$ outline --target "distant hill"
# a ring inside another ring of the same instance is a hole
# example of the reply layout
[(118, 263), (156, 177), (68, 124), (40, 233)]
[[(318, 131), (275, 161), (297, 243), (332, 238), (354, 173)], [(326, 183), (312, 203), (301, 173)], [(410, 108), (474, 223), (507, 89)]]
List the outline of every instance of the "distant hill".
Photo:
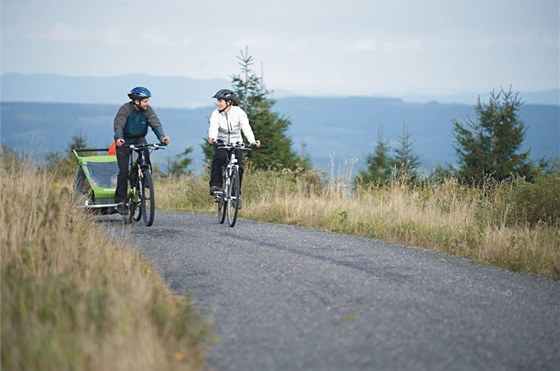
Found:
[[(95, 147), (108, 145), (112, 139), (112, 123), (117, 108), (127, 100), (126, 94), (133, 86), (142, 85), (149, 87), (154, 95), (151, 101), (163, 122), (167, 134), (172, 137), (172, 145), (155, 156), (162, 162), (173, 161), (175, 155), (192, 146), (195, 171), (202, 170), (202, 152), (200, 145), (206, 136), (208, 118), (213, 108), (212, 95), (219, 89), (230, 85), (230, 81), (215, 79), (206, 80), (183, 77), (165, 77), (135, 74), (114, 77), (66, 76), (51, 74), (9, 74), (0, 75), (1, 93), (1, 143), (38, 156), (46, 151), (60, 151), (66, 149), (73, 135), (80, 133)], [(473, 109), (478, 96), (470, 94), (434, 98), (442, 102), (425, 101), (431, 97), (382, 98), (364, 97), (297, 97), (288, 92), (274, 92), (273, 96), (277, 101), (272, 109), (292, 121), (288, 134), (294, 142), (294, 150), (309, 154), (315, 167), (325, 169), (355, 160), (355, 171), (363, 166), (365, 156), (373, 152), (380, 128), (393, 147), (397, 146), (405, 124), (413, 142), (413, 151), (421, 157), (422, 165), (428, 169), (455, 162), (456, 153), (453, 147), (452, 119), (463, 121), (468, 117), (475, 118)], [(521, 118), (528, 126), (524, 149), (531, 149), (531, 157), (535, 159), (542, 157), (559, 157), (560, 125), (560, 94), (558, 89), (544, 92), (518, 93), (525, 103), (521, 109)], [(266, 133), (256, 133), (259, 138), (266, 144)], [(489, 92), (484, 92), (480, 97), (483, 102), (487, 101)]]
[[(454, 104), (426, 103), (408, 103), (398, 99), (354, 98), (284, 98), (277, 101), (275, 110), (285, 114), (293, 122), (290, 132), (296, 145), (301, 141), (305, 142), (315, 166), (323, 168), (330, 163), (334, 154), (335, 164), (354, 158), (358, 159), (357, 168), (362, 166), (366, 155), (374, 152), (380, 128), (383, 132), (383, 137), (390, 142), (391, 147), (397, 148), (405, 124), (411, 136), (413, 151), (421, 157), (423, 167), (428, 169), (456, 161), (452, 119), (464, 122), (467, 117), (476, 119), (473, 106)], [(528, 127), (523, 149), (531, 149), (531, 157), (535, 159), (543, 157), (560, 157), (560, 106), (544, 105), (522, 105), (520, 112), (520, 117)]]
[(119, 102), (123, 103), (128, 99), (127, 94), (134, 86), (147, 86), (153, 94), (152, 105), (159, 107), (195, 108), (212, 104), (212, 97), (216, 91), (224, 87), (230, 86), (230, 82), (226, 80), (216, 79), (203, 80), (184, 77), (166, 77), (136, 74), (106, 77), (80, 76), (66, 76), (51, 74), (24, 74), (9, 73), (0, 76), (2, 101), (7, 102), (81, 103), (100, 104), (115, 104)]
[[(115, 104), (127, 98), (126, 94), (132, 87), (140, 85), (148, 87), (154, 95), (151, 103), (157, 107), (180, 108), (197, 108), (212, 105), (212, 96), (217, 90), (231, 85), (231, 81), (223, 79), (199, 79), (180, 76), (168, 77), (140, 74), (102, 77), (96, 76), (69, 76), (54, 74), (29, 74), (9, 73), (0, 75), (0, 101), (9, 102), (79, 103), (102, 104)], [(460, 104), (475, 105), (479, 95), (483, 101), (488, 101), (490, 92), (485, 91), (449, 95), (429, 96), (417, 96), (413, 95), (398, 97), (407, 102), (416, 103), (436, 102), (450, 104)], [(545, 91), (529, 92), (520, 92), (520, 96), (528, 104), (560, 105), (560, 88)], [(272, 95), (278, 99), (295, 96), (293, 92), (275, 90)]]
[[(397, 146), (404, 124), (408, 128), (413, 144), (413, 152), (420, 156), (424, 167), (431, 169), (439, 164), (454, 163), (456, 159), (452, 129), (452, 118), (463, 122), (468, 117), (475, 119), (473, 105), (430, 103), (410, 103), (397, 99), (365, 98), (325, 98), (291, 97), (278, 99), (272, 109), (292, 121), (288, 134), (294, 142), (294, 150), (299, 152), (303, 148), (311, 157), (314, 167), (327, 170), (333, 165), (337, 168), (346, 162), (355, 159), (354, 174), (363, 166), (365, 155), (373, 152), (380, 128), (393, 147)], [(92, 147), (108, 146), (112, 139), (112, 123), (115, 114), (123, 99), (117, 104), (94, 104), (1, 102), (1, 143), (37, 156), (46, 151), (64, 151), (75, 134), (82, 133)], [(186, 148), (192, 146), (194, 150), (192, 154), (194, 171), (202, 171), (203, 156), (200, 146), (207, 134), (208, 118), (213, 108), (209, 106), (193, 109), (159, 107), (154, 104), (168, 134), (172, 139), (172, 145), (155, 155), (155, 160), (164, 166)], [(530, 149), (532, 159), (560, 157), (560, 105), (536, 105), (526, 104), (521, 107), (520, 117), (528, 127), (523, 149)], [(257, 137), (266, 145), (266, 133), (256, 133)], [(149, 140), (154, 140), (155, 136), (150, 133)]]

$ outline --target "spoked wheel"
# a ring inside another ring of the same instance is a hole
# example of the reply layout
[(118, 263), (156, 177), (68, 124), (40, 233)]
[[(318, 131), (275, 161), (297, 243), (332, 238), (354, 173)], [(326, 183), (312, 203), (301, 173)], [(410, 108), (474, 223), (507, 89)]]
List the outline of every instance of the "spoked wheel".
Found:
[(134, 203), (133, 206), (133, 208), (131, 208), (131, 214), (133, 218), (134, 221), (139, 221), (142, 217), (142, 210), (139, 205), (140, 204)]
[(128, 206), (126, 215), (124, 216), (126, 220), (124, 221), (128, 224), (132, 224), (135, 211), (137, 208), (135, 203), (133, 202), (128, 202), (127, 204)]
[(218, 197), (217, 201), (218, 215), (218, 220), (220, 224), (223, 224), (225, 220), (226, 214), (227, 203), (225, 200), (225, 194), (222, 190), (219, 195), (215, 197)]
[(230, 227), (234, 227), (237, 217), (239, 205), (240, 182), (239, 179), (239, 171), (238, 167), (233, 167), (230, 179), (230, 187), (228, 188), (227, 203), (227, 212), (228, 222)]
[(226, 210), (227, 206), (226, 197), (227, 182), (226, 179), (225, 168), (222, 169), (223, 176), (222, 185), (223, 187), (219, 194), (215, 195), (216, 199), (218, 214), (218, 220), (219, 224), (223, 224), (225, 220), (226, 216)]
[(129, 212), (131, 211), (129, 208), (130, 204), (130, 200), (127, 199), (126, 203), (125, 204), (125, 213), (121, 215), (123, 219), (123, 223), (126, 224), (130, 224), (132, 219), (130, 217), (131, 213)]
[(141, 219), (142, 215), (142, 211), (138, 203), (134, 202), (133, 201), (130, 205), (129, 210), (129, 214), (130, 222), (132, 223), (133, 220), (137, 222), (138, 221)]
[(141, 210), (139, 206), (138, 183), (136, 186), (131, 188), (126, 201), (126, 213), (123, 217), (126, 224), (130, 224), (134, 221), (139, 221), (141, 217)]
[(140, 199), (139, 192), (140, 186), (138, 182), (135, 189), (134, 187), (134, 192), (132, 195), (133, 205), (131, 209), (131, 214), (133, 218), (134, 221), (138, 221), (141, 219), (142, 215), (142, 210), (140, 206)]
[(153, 224), (155, 212), (155, 193), (152, 179), (151, 174), (148, 170), (142, 171), (142, 177), (140, 199), (141, 197), (140, 206), (140, 212), (146, 226), (150, 226)]

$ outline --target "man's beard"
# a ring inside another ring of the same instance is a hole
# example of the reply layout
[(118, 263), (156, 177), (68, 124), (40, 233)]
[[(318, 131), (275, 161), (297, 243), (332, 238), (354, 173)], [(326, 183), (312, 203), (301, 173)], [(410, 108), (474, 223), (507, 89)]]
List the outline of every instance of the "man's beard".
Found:
[(149, 106), (143, 107), (139, 104), (134, 103), (134, 104), (138, 110), (142, 112), (146, 112), (148, 107)]

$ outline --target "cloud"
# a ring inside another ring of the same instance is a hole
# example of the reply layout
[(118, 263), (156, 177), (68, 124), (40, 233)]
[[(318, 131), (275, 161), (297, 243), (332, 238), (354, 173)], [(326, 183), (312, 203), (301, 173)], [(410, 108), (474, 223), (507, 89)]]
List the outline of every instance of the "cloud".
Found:
[(91, 32), (70, 26), (62, 22), (56, 22), (48, 29), (39, 34), (39, 38), (46, 40), (54, 41), (59, 42), (79, 42), (91, 40), (94, 38)]
[(411, 38), (404, 39), (395, 41), (388, 41), (383, 43), (383, 49), (387, 51), (394, 52), (403, 52), (418, 51), (423, 49), (422, 44), (420, 40)]
[(378, 47), (378, 43), (374, 40), (369, 38), (363, 38), (365, 39), (352, 40), (348, 42), (338, 44), (341, 48), (349, 51), (364, 52), (372, 51), (376, 51)]
[(131, 43), (137, 43), (142, 44), (148, 47), (180, 47), (189, 46), (191, 43), (188, 37), (173, 39), (168, 36), (157, 29), (143, 31), (141, 35), (133, 35), (130, 31), (123, 28), (115, 27), (106, 27), (93, 30), (87, 30), (74, 27), (63, 22), (55, 22), (51, 27), (39, 34), (39, 38), (44, 40), (57, 42), (70, 43), (90, 42), (95, 41), (96, 43), (119, 47), (124, 46), (131, 45)]
[(112, 27), (108, 27), (98, 31), (99, 35), (99, 39), (106, 44), (110, 46), (124, 46), (130, 44), (129, 35), (122, 30), (117, 29)]
[(556, 50), (560, 49), (560, 45), (557, 38), (558, 35), (546, 34), (534, 32), (529, 32), (522, 35), (503, 35), (482, 37), (474, 41), (473, 47), (479, 49), (491, 49), (498, 48), (517, 49), (521, 48), (528, 49), (545, 49)]
[(232, 41), (231, 46), (236, 49), (243, 48), (248, 45), (252, 48), (259, 48), (271, 46), (276, 45), (276, 43), (272, 37), (260, 35), (246, 35)]
[(422, 50), (422, 44), (420, 40), (412, 38), (391, 39), (384, 36), (383, 37), (371, 38), (363, 38), (351, 40), (337, 41), (333, 42), (333, 47), (344, 51), (357, 52), (373, 52), (377, 51), (394, 52), (405, 52)]

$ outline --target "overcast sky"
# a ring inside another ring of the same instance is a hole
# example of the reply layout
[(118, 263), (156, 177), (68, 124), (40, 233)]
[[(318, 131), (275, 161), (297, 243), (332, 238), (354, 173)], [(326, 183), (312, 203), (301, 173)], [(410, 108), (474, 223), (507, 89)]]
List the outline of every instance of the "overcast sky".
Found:
[(2, 73), (54, 73), (67, 75), (112, 76), (133, 73), (144, 73), (153, 75), (227, 79), (239, 72), (238, 57), (246, 45), (255, 61), (254, 69), (261, 74), (268, 89), (313, 94), (356, 94), (390, 96), (456, 94), (466, 92), (486, 93), (491, 90), (511, 87), (516, 91), (541, 91), (560, 87), (559, 58), (560, 1), (521, 0), (359, 1), (211, 1), (207, 1), (53, 0), (1, 0)]

